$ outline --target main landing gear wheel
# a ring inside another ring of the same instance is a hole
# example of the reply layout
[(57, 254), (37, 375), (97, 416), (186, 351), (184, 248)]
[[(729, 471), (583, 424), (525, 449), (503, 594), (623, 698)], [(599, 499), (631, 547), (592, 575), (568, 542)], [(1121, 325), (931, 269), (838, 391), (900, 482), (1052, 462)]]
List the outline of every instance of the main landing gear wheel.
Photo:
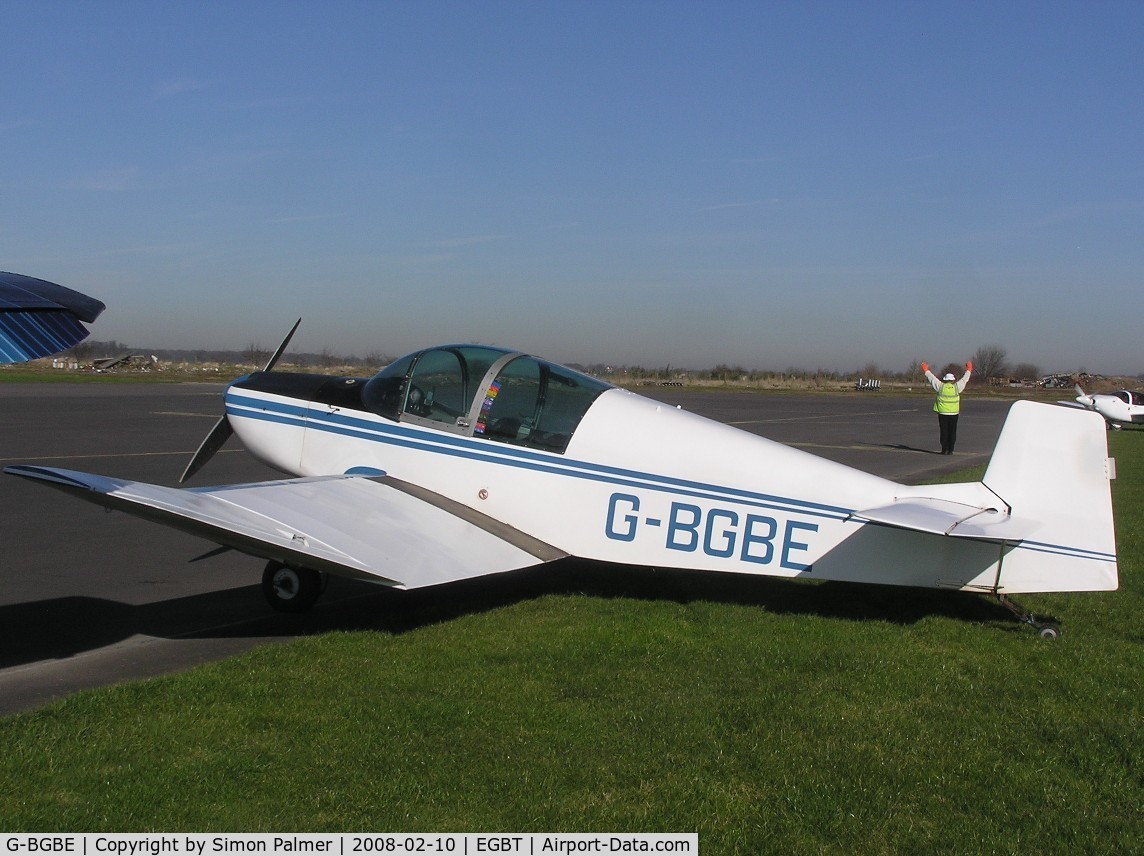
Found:
[(309, 610), (314, 604), (325, 588), (325, 574), (306, 568), (293, 568), (272, 560), (267, 565), (263, 573), (262, 584), (263, 593), (271, 607), (278, 611), (289, 613), (301, 613)]

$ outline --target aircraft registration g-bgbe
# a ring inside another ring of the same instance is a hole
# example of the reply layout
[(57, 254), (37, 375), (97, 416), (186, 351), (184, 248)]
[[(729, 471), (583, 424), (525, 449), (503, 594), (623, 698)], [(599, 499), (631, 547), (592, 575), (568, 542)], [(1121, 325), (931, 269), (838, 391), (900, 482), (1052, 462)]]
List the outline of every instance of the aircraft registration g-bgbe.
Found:
[(6, 472), (48, 483), (86, 499), (190, 532), (269, 561), (262, 583), (271, 605), (286, 611), (304, 611), (316, 601), (328, 573), (409, 589), (524, 568), (572, 556), (612, 563), (962, 590), (996, 595), (1022, 619), (1050, 638), (1060, 631), (1015, 608), (1006, 596), (1030, 592), (1114, 590), (1117, 574), (1110, 481), (1114, 475), (1100, 415), (1021, 400), (1013, 404), (982, 482), (907, 487), (652, 400), (524, 353), (476, 345), (439, 346), (404, 357), (369, 379), (271, 371), (289, 341), (288, 335), (265, 369), (235, 380), (225, 391), (225, 413), (193, 458), (182, 479), (192, 476), (234, 431), (251, 454), (294, 478), (250, 484), (178, 489), (40, 466), (8, 466)]

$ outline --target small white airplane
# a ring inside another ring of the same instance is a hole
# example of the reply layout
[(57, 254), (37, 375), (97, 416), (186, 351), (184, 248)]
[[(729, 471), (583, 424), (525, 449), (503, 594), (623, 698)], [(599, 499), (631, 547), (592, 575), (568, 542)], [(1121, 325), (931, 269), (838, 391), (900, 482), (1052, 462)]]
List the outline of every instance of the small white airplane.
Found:
[(1077, 396), (1074, 402), (1061, 401), (1057, 403), (1072, 407), (1082, 407), (1099, 413), (1106, 421), (1108, 426), (1119, 431), (1124, 424), (1144, 424), (1144, 394), (1123, 389), (1111, 394), (1086, 394), (1080, 385), (1076, 383), (1075, 388)]
[(258, 483), (179, 489), (36, 465), (7, 466), (6, 472), (49, 484), (101, 505), (165, 524), (269, 561), (262, 586), (272, 607), (296, 613), (311, 607), (331, 573), (407, 590), (512, 570), (575, 556), (611, 563), (949, 589), (992, 594), (1046, 638), (1060, 634), (1008, 600), (1018, 593), (1115, 590), (1118, 582), (1106, 434), (1098, 414), (1024, 401), (1013, 404), (982, 482), (907, 487), (661, 403), (521, 352), (475, 345), (438, 346), (406, 356), (371, 378), (273, 372), (289, 335), (264, 369), (237, 379), (225, 391), (225, 413), (194, 455), (182, 479), (193, 475), (234, 432), (250, 453), (293, 478)]

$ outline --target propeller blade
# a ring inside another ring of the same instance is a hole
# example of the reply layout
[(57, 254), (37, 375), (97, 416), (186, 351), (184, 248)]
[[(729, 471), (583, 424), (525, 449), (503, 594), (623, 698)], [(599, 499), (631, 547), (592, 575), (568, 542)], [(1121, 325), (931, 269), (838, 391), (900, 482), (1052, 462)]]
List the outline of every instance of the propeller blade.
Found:
[[(222, 417), (216, 422), (193, 456), (179, 480), (182, 484), (199, 471), (217, 452), (234, 433), (225, 412)], [(267, 363), (263, 371), (270, 372), (283, 354), (303, 319), (299, 318), (285, 337)]]
[(263, 371), (267, 372), (271, 371), (284, 352), (302, 320), (300, 317), (295, 323), (292, 328), (281, 343), (275, 352), (270, 358)]
[(180, 484), (184, 482), (200, 470), (226, 442), (234, 432), (225, 413), (215, 424), (194, 455), (179, 480)]

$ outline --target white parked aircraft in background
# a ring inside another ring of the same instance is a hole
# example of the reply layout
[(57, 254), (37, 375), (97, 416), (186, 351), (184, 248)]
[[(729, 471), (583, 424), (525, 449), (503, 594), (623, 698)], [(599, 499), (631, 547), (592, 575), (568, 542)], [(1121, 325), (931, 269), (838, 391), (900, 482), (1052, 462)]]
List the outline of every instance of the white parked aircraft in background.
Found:
[(1122, 390), (1108, 394), (1086, 394), (1080, 385), (1076, 383), (1075, 388), (1077, 395), (1075, 402), (1058, 402), (1067, 406), (1075, 407), (1079, 406), (1096, 412), (1103, 416), (1109, 427), (1120, 431), (1123, 424), (1144, 424), (1144, 394), (1127, 390)]
[(181, 529), (269, 561), (262, 584), (271, 605), (286, 611), (304, 611), (315, 602), (329, 573), (407, 590), (526, 567), (573, 556), (613, 563), (800, 578), (954, 589), (995, 595), (1046, 638), (1060, 631), (1019, 610), (1007, 596), (1028, 592), (1114, 590), (1118, 583), (1106, 435), (1097, 414), (1020, 400), (1013, 405), (982, 481), (930, 486), (901, 485), (655, 401), (524, 353), (476, 345), (446, 345), (408, 355), (369, 379), (271, 371), (290, 336), (263, 370), (237, 379), (225, 391), (225, 413), (183, 473), (187, 479), (235, 432), (252, 455), (293, 477), (262, 483), (178, 489), (41, 466), (8, 466), (6, 472), (47, 483), (88, 500)]

